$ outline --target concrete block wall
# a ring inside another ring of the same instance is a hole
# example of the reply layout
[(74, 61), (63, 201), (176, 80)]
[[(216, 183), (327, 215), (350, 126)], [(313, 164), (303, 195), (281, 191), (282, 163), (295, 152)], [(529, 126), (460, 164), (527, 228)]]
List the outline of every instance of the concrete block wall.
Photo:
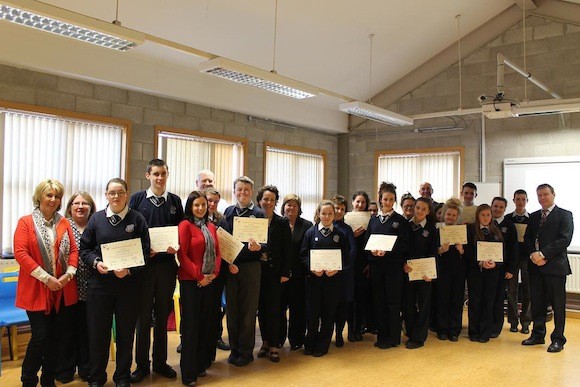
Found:
[[(349, 136), (349, 193), (362, 188), (375, 196), (376, 186), (374, 179), (374, 151), (380, 150), (414, 149), (453, 146), (465, 147), (464, 179), (474, 181), (501, 182), (503, 178), (503, 159), (513, 157), (561, 156), (580, 154), (580, 113), (560, 115), (490, 120), (486, 118), (485, 153), (485, 177), (481, 173), (482, 166), (480, 162), (481, 115), (416, 121), (413, 127), (396, 128), (368, 122), (351, 132)], [(534, 16), (526, 18), (526, 60), (528, 71), (565, 98), (580, 98), (580, 27)], [(496, 95), (496, 57), (499, 52), (523, 68), (523, 23), (520, 22), (462, 60), (462, 108), (478, 107), (477, 97), (482, 94)], [(459, 106), (459, 67), (455, 64), (392, 104), (387, 109), (409, 115), (421, 113), (456, 110)], [(524, 80), (511, 69), (506, 69), (505, 80), (506, 97), (520, 101), (525, 100)], [(433, 133), (415, 133), (414, 129), (424, 127), (447, 126), (452, 125), (466, 127), (462, 130)], [(527, 100), (551, 99), (550, 95), (528, 82), (527, 89)]]
[(337, 146), (337, 136), (301, 128), (287, 128), (268, 123), (249, 121), (246, 115), (124, 89), (48, 74), (17, 68), (0, 64), (0, 100), (15, 102), (125, 119), (132, 121), (131, 150), (129, 170), (130, 176), (129, 186), (133, 192), (148, 187), (148, 181), (143, 177), (148, 161), (155, 157), (154, 140), (154, 126), (159, 125), (207, 133), (243, 137), (247, 138), (247, 161), (246, 172), (256, 183), (258, 187), (263, 186), (263, 141), (267, 141), (322, 150), (327, 152), (327, 169), (326, 190), (328, 196), (337, 192), (338, 175)]

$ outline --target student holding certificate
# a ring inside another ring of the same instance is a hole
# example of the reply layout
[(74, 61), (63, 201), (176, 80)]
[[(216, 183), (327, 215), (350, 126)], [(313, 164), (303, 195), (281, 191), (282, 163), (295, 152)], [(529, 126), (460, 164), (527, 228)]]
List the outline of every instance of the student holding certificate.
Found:
[[(465, 290), (466, 268), (466, 262), (464, 258), (464, 246), (459, 243), (452, 245), (448, 243), (440, 244), (440, 228), (437, 232), (437, 240), (439, 244), (437, 252), (437, 271), (438, 277), (435, 285), (438, 293), (436, 310), (437, 316), (437, 337), (441, 340), (448, 340), (457, 342), (462, 328), (463, 303)], [(461, 202), (455, 198), (451, 198), (443, 205), (443, 214), (445, 226), (449, 226), (456, 225), (461, 212)]]
[(113, 315), (115, 316), (117, 353), (116, 354), (116, 368), (113, 379), (118, 386), (129, 386), (134, 330), (140, 309), (141, 285), (143, 266), (139, 267), (121, 268), (110, 271), (103, 261), (102, 245), (123, 241), (135, 241), (134, 245), (142, 255), (138, 257), (114, 257), (121, 263), (134, 259), (146, 262), (149, 257), (150, 242), (147, 224), (142, 214), (128, 207), (129, 194), (126, 182), (118, 177), (109, 181), (106, 187), (107, 208), (97, 212), (92, 216), (81, 238), (81, 256), (85, 264), (93, 270), (88, 282), (87, 311), (90, 352), (88, 380), (91, 386), (103, 386), (107, 379), (106, 369), (108, 361)]
[(314, 217), (315, 223), (305, 234), (301, 250), (301, 257), (303, 262), (310, 271), (306, 281), (308, 333), (306, 337), (304, 354), (320, 357), (328, 353), (333, 331), (337, 306), (340, 298), (341, 272), (337, 270), (313, 270), (314, 262), (312, 258), (315, 250), (329, 250), (339, 251), (341, 263), (344, 264), (348, 259), (348, 244), (346, 236), (332, 224), (335, 216), (334, 204), (328, 200), (323, 200), (318, 206)]
[(178, 256), (180, 263), (178, 271), (182, 309), (182, 319), (181, 323), (182, 337), (182, 348), (180, 366), (183, 385), (195, 385), (198, 376), (206, 376), (206, 370), (211, 364), (213, 352), (216, 343), (215, 336), (210, 334), (214, 321), (211, 317), (214, 310), (214, 287), (212, 283), (218, 275), (220, 270), (221, 258), (215, 225), (208, 220), (207, 199), (200, 191), (194, 191), (189, 194), (185, 207), (185, 218), (179, 225), (179, 245)]
[(468, 317), (469, 321), (468, 332), (470, 340), (485, 343), (491, 338), (497, 337), (494, 324), (494, 305), (498, 289), (498, 283), (503, 280), (501, 265), (492, 260), (478, 261), (478, 241), (503, 243), (502, 233), (492, 220), (491, 206), (482, 203), (476, 210), (475, 222), (468, 227), (468, 244), (465, 249), (468, 271), (467, 275), (469, 300), (468, 311)]
[[(431, 306), (431, 279), (424, 276), (422, 281), (410, 281), (407, 274), (405, 277), (403, 292), (403, 318), (405, 322), (406, 334), (409, 339), (406, 343), (406, 349), (414, 349), (422, 347), (427, 337), (429, 321), (429, 314)], [(409, 222), (409, 242), (408, 259), (414, 259), (435, 257), (437, 246), (437, 235), (434, 222), (427, 218), (430, 212), (431, 207), (431, 203), (428, 198), (421, 197), (416, 200), (414, 211), (414, 215)], [(405, 273), (410, 273), (412, 269), (408, 264), (404, 264), (404, 269)]]
[(409, 223), (403, 216), (395, 212), (393, 208), (397, 200), (396, 193), (396, 187), (391, 183), (381, 182), (378, 194), (381, 206), (380, 212), (375, 216), (371, 217), (368, 228), (366, 239), (374, 234), (393, 235), (398, 236), (392, 251), (377, 250), (367, 251), (367, 258), (370, 262), (369, 271), (373, 294), (375, 315), (378, 331), (375, 347), (386, 349), (399, 346), (401, 338), (401, 321), (400, 317), (403, 280), (403, 264), (409, 248), (408, 235)]

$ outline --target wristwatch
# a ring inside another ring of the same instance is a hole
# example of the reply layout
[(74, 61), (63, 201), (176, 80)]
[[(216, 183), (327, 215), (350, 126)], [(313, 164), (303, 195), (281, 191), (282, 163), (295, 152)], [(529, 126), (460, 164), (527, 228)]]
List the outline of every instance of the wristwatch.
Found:
[(93, 262), (93, 269), (97, 269), (97, 264), (100, 262), (102, 262), (100, 258), (96, 258)]

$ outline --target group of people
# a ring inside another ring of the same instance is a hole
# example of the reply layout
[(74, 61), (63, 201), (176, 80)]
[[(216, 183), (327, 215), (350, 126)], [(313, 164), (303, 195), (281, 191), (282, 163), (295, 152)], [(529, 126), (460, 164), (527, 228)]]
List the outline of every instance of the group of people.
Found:
[[(301, 198), (291, 193), (282, 198), (281, 216), (274, 212), (281, 196), (276, 186), (266, 185), (258, 190), (254, 201), (254, 182), (244, 175), (233, 182), (235, 204), (220, 212), (220, 193), (214, 187), (214, 174), (207, 170), (201, 171), (183, 209), (181, 198), (165, 189), (170, 170), (164, 161), (156, 158), (149, 163), (145, 175), (151, 187), (130, 196), (126, 182), (116, 177), (106, 184), (107, 208), (97, 212), (92, 197), (82, 190), (71, 195), (63, 216), (58, 213), (65, 190), (59, 181), (46, 179), (35, 188), (32, 214), (21, 218), (15, 231), (14, 252), (20, 267), (16, 304), (28, 312), (32, 334), (22, 366), (22, 386), (37, 386), (39, 379), (42, 386), (54, 386), (56, 380), (66, 383), (73, 380), (76, 372), (93, 387), (105, 385), (110, 340), (113, 332), (117, 347), (114, 381), (118, 387), (143, 381), (151, 372), (173, 380), (178, 374), (167, 362), (167, 323), (177, 279), (181, 298), (181, 383), (194, 386), (216, 359), (216, 348), (231, 350), (227, 362), (241, 368), (254, 360), (256, 314), (263, 342), (256, 356), (280, 362), (279, 350), (288, 339), (291, 350), (318, 357), (327, 354), (334, 334), (336, 348), (344, 345), (343, 331), (348, 322), (347, 338), (349, 342), (362, 341), (365, 333), (376, 334), (375, 348), (385, 349), (401, 345), (401, 329), (407, 338), (405, 348), (414, 349), (424, 346), (431, 327), (440, 340), (458, 341), (461, 330), (466, 279), (468, 291), (469, 340), (485, 342), (501, 334), (506, 285), (510, 331), (528, 333), (531, 320), (534, 324), (531, 336), (522, 345), (544, 344), (546, 329), (546, 311), (550, 304), (554, 311), (555, 326), (548, 352), (561, 352), (566, 341), (564, 336), (566, 275), (571, 272), (566, 253), (573, 231), (572, 214), (554, 205), (555, 190), (546, 183), (536, 189), (542, 212), (526, 213), (527, 193), (520, 189), (514, 194), (515, 212), (505, 215), (507, 200), (499, 197), (476, 208), (474, 222), (467, 225), (467, 244), (440, 244), (438, 225), (467, 224), (462, 214), (478, 193), (473, 182), (462, 185), (461, 200), (452, 198), (440, 206), (431, 197), (434, 191), (428, 182), (421, 186), (419, 199), (405, 193), (401, 199), (402, 215), (393, 210), (398, 197), (393, 183), (381, 183), (376, 204), (364, 190), (352, 194), (352, 211), (370, 211), (370, 222), (353, 230), (344, 220), (349, 201), (339, 194), (318, 204), (313, 223), (301, 217)], [(268, 220), (267, 244), (250, 238), (231, 264), (221, 257), (219, 227), (232, 234), (236, 217), (264, 218)], [(107, 267), (102, 250), (120, 241), (138, 241), (144, 264), (131, 267)], [(164, 251), (153, 251), (149, 229), (177, 225), (179, 244)], [(412, 281), (408, 277), (413, 269), (407, 260), (435, 257), (438, 277)], [(503, 262), (477, 261), (478, 241), (502, 242)], [(313, 254), (326, 249), (339, 251), (340, 267), (324, 270), (310, 265)], [(396, 239), (390, 251), (365, 249), (371, 234), (395, 235)], [(224, 287), (229, 346), (222, 340), (223, 298)], [(515, 224), (527, 224), (523, 237), (519, 236)], [(518, 291), (522, 289), (522, 311), (518, 314)], [(136, 368), (131, 372), (134, 347)], [(517, 283), (520, 269), (522, 284)]]

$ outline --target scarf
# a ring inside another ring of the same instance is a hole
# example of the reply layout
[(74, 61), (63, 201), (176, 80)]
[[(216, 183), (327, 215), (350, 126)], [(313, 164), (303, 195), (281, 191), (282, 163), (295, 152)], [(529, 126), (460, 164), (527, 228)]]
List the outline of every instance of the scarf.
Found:
[[(46, 221), (39, 208), (35, 208), (32, 213), (32, 217), (34, 224), (37, 241), (43, 262), (43, 267), (51, 276), (57, 276), (56, 269), (56, 262), (54, 255), (54, 244), (57, 237), (56, 227), (62, 219), (61, 215), (56, 212), (52, 221)], [(59, 255), (57, 258), (61, 266), (61, 273), (65, 273), (68, 267), (68, 260), (70, 252), (70, 240), (67, 232), (63, 234), (59, 246)]]
[(216, 257), (215, 246), (214, 241), (207, 226), (205, 219), (199, 219), (194, 216), (194, 224), (199, 228), (200, 228), (203, 234), (205, 242), (205, 248), (203, 258), (202, 270), (202, 274), (212, 274), (215, 269), (215, 261)]

